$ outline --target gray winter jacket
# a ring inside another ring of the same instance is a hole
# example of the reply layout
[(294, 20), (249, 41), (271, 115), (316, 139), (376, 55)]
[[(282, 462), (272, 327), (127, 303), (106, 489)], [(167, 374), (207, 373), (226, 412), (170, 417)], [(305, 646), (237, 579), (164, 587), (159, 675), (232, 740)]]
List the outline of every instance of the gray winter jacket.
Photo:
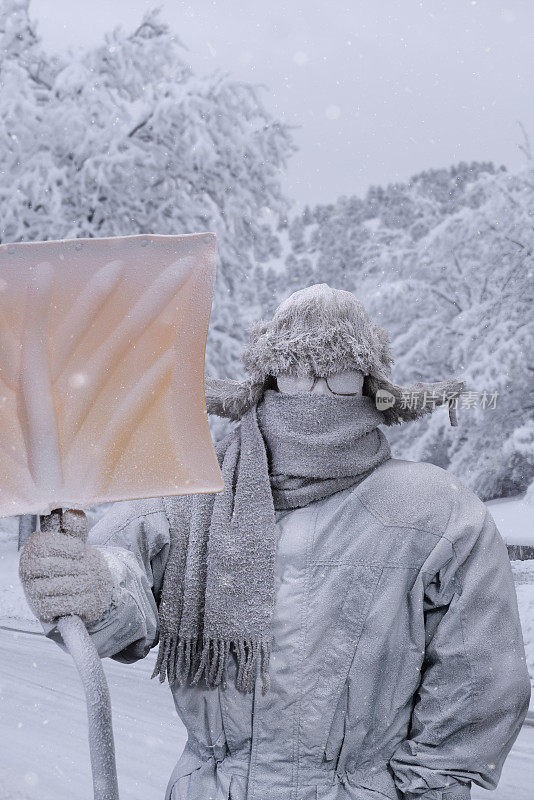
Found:
[[(528, 710), (530, 688), (513, 580), (505, 546), (485, 505), (446, 471), (429, 464), (390, 459), (360, 484), (294, 511), (277, 512), (278, 546), (270, 692), (262, 696), (259, 676), (255, 695), (244, 695), (234, 688), (235, 661), (229, 663), (226, 690), (187, 686), (172, 686), (177, 711), (188, 731), (188, 741), (169, 782), (166, 800), (376, 800), (381, 798), (469, 799), (471, 780), (488, 789), (496, 787), (505, 760)], [(160, 499), (117, 503), (92, 530), (89, 541), (102, 547), (117, 576), (112, 608), (89, 629), (101, 655), (128, 662), (144, 657), (158, 638), (157, 606), (169, 547), (168, 523)]]

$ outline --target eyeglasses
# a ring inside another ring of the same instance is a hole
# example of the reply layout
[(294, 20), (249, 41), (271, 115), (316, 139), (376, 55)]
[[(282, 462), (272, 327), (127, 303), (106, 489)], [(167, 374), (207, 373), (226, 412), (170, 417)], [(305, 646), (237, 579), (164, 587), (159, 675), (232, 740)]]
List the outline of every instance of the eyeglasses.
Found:
[[(352, 396), (361, 394), (362, 390), (364, 374), (358, 370), (349, 370), (336, 373), (324, 378), (326, 384), (331, 393), (335, 395)], [(280, 392), (290, 394), (303, 394), (312, 391), (321, 376), (298, 376), (290, 374), (286, 374), (277, 376), (277, 384)]]

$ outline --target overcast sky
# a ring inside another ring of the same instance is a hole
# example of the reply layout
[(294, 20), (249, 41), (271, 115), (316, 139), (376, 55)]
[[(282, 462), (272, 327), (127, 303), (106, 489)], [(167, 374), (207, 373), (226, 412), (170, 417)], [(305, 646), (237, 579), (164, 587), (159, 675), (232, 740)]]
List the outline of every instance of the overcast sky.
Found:
[(322, 0), (264, 0), (197, 0), (193, 3), (170, 0), (31, 0), (30, 13), (47, 48), (61, 52), (101, 41), (103, 32), (119, 25), (131, 31), (146, 10), (161, 4), (164, 18), (187, 46), (186, 58), (198, 73), (220, 68), (243, 80), (265, 84), (264, 102), (281, 119), (300, 127), (293, 132), (300, 151), (292, 158), (285, 180), (285, 189), (300, 205), (331, 202), (342, 194), (363, 194), (370, 185), (402, 180), (423, 169), (445, 167), (463, 160), (490, 160), (514, 170), (525, 160), (517, 147), (522, 141), (519, 120), (534, 140), (534, 2), (530, 0), (444, 0)]

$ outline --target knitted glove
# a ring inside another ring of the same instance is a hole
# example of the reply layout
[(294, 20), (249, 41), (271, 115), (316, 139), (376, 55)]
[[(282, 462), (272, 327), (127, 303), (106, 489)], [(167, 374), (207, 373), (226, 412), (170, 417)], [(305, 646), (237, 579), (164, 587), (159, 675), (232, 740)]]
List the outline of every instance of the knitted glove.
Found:
[(96, 621), (110, 607), (113, 580), (104, 556), (97, 549), (86, 544), (88, 533), (87, 517), (83, 511), (69, 509), (62, 512), (58, 510), (42, 518), (41, 530), (32, 536), (21, 552), (19, 567), (19, 574), (28, 603), (35, 616), (43, 622), (52, 622), (59, 617), (67, 615), (79, 615), (85, 623)]

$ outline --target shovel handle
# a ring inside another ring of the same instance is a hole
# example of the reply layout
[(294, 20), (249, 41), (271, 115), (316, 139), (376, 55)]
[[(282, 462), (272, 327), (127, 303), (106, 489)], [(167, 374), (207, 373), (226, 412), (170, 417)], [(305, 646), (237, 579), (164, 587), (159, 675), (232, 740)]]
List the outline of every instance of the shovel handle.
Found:
[[(94, 795), (94, 800), (119, 800), (112, 721), (110, 694), (100, 657), (81, 618), (75, 615), (68, 615), (58, 619), (56, 625), (79, 673), (86, 696), (88, 721), (88, 733)], [(55, 509), (49, 514), (40, 516), (41, 530), (60, 530), (63, 509)]]
[(112, 725), (111, 704), (109, 691), (101, 660), (82, 620), (74, 614), (60, 618), (57, 622), (57, 627), (79, 673), (86, 696), (88, 720), (89, 743), (94, 793), (94, 800), (119, 800), (118, 786)]

